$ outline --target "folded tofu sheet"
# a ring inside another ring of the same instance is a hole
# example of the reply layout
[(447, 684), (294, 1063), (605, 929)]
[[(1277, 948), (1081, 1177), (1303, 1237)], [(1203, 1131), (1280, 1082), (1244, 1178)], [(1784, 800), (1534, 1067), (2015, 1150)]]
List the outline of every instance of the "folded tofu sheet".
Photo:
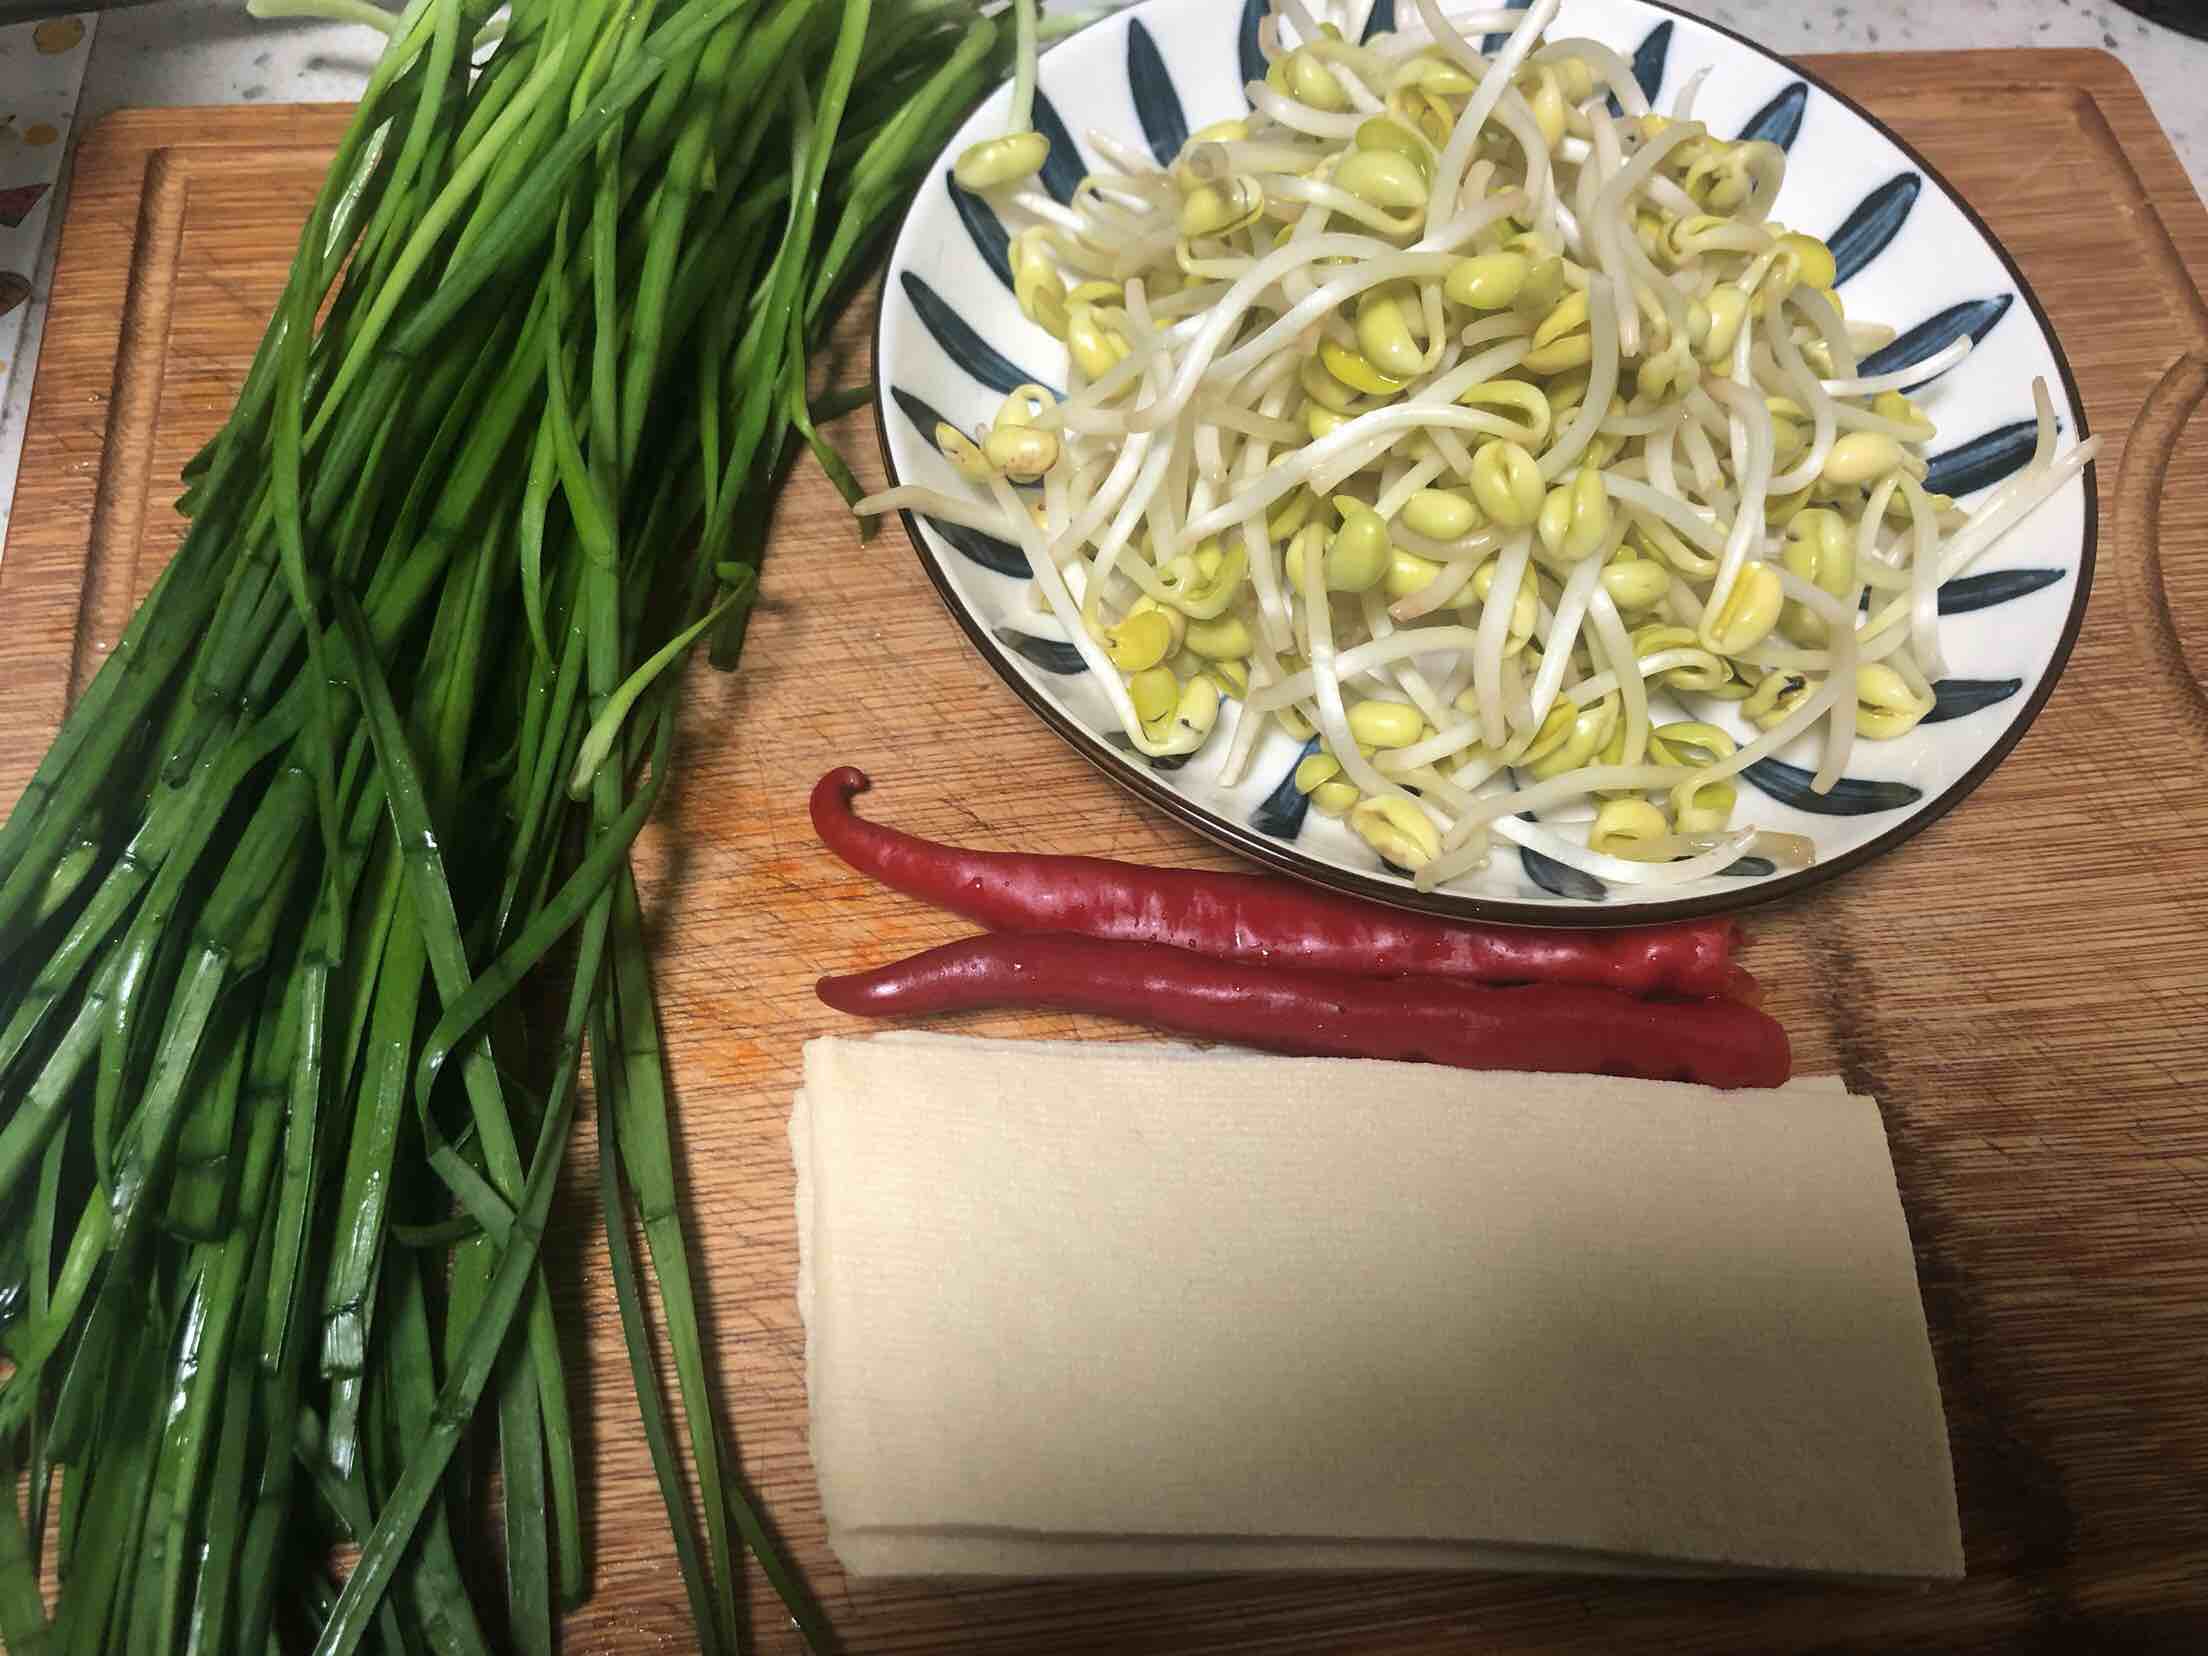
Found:
[(1490, 1568), (1953, 1578), (1963, 1569), (1949, 1452), (1908, 1236), (1876, 1103), (1827, 1080), (1760, 1092), (1133, 1044), (993, 1041), (901, 1033), (810, 1042), (793, 1119), (813, 1452), (834, 1551), (852, 1572), (873, 1575), (1140, 1573), (1233, 1569)]

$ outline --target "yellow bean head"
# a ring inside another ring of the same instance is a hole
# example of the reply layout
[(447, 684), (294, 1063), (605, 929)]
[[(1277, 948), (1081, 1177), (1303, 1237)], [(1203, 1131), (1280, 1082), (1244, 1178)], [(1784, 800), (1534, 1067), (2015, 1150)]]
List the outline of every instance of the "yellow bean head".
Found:
[(1571, 480), (1550, 490), (1539, 513), (1538, 536), (1553, 558), (1574, 563), (1600, 549), (1609, 534), (1613, 514), (1600, 471), (1583, 467)]
[(1387, 572), (1384, 578), (1384, 593), (1391, 599), (1405, 598), (1423, 590), (1441, 571), (1442, 565), (1398, 547), (1391, 547)]
[(1914, 728), (1934, 706), (1933, 697), (1918, 697), (1894, 669), (1882, 662), (1863, 665), (1857, 669), (1855, 723), (1858, 734), (1869, 739), (1891, 740)]
[(1362, 151), (1378, 151), (1392, 153), (1410, 162), (1418, 171), (1422, 180), (1430, 174), (1433, 157), (1430, 147), (1412, 127), (1388, 115), (1374, 115), (1360, 126), (1355, 137), (1356, 147)]
[(1328, 588), (1335, 591), (1364, 592), (1379, 582), (1387, 572), (1391, 547), (1386, 522), (1364, 503), (1349, 495), (1334, 496), (1333, 503), (1343, 520), (1328, 542), (1323, 568)]
[[(1384, 373), (1362, 354), (1346, 349), (1330, 338), (1321, 341), (1318, 356), (1314, 359), (1335, 382), (1354, 391), (1381, 397), (1390, 397), (1401, 390), (1407, 380)], [(1349, 412), (1349, 407), (1327, 402), (1337, 412)]]
[(1300, 761), (1294, 772), (1294, 785), (1299, 792), (1308, 795), (1325, 783), (1339, 776), (1342, 768), (1338, 760), (1329, 753), (1321, 751), (1310, 755)]
[(1444, 281), (1444, 295), (1454, 303), (1476, 310), (1493, 311), (1509, 308), (1525, 285), (1531, 266), (1523, 253), (1495, 252), (1470, 256), (1456, 263)]
[(1813, 237), (1797, 232), (1788, 232), (1778, 237), (1778, 257), (1773, 268), (1784, 266), (1791, 281), (1822, 290), (1830, 290), (1837, 274), (1834, 256), (1827, 244)]
[(1691, 779), (1674, 787), (1671, 797), (1672, 820), (1676, 831), (1682, 834), (1721, 832), (1728, 827), (1737, 802), (1737, 787), (1725, 780), (1705, 782)]
[(1403, 213), (1426, 208), (1428, 191), (1423, 168), (1406, 156), (1389, 149), (1359, 149), (1352, 152), (1337, 165), (1332, 182), (1366, 204), (1385, 211)]
[(1329, 113), (1346, 112), (1350, 106), (1349, 98), (1335, 75), (1323, 60), (1307, 48), (1288, 54), (1286, 75), (1289, 94), (1309, 107)]
[(1402, 702), (1371, 700), (1358, 703), (1347, 710), (1349, 729), (1362, 746), (1375, 749), (1396, 749), (1408, 747), (1421, 740), (1425, 721), (1417, 708)]
[(1157, 608), (1132, 611), (1119, 622), (1104, 629), (1103, 640), (1109, 660), (1122, 671), (1131, 675), (1140, 675), (1156, 668), (1178, 648), (1179, 641), (1172, 617)]
[(1349, 812), (1350, 827), (1386, 860), (1413, 873), (1430, 862), (1440, 853), (1439, 833), (1425, 813), (1411, 800), (1391, 795), (1359, 801)]
[(955, 180), (968, 191), (980, 192), (1017, 182), (1039, 173), (1049, 157), (1049, 142), (1041, 133), (1030, 130), (981, 141), (963, 151), (953, 166)]
[[(1803, 508), (1787, 523), (1782, 561), (1789, 572), (1839, 598), (1852, 592), (1855, 573), (1855, 535), (1845, 519), (1837, 512), (1825, 507)], [(1788, 603), (1781, 617), (1780, 630), (1791, 640), (1806, 647), (1821, 647), (1826, 641), (1827, 632), (1825, 619), (1802, 604)]]
[(1471, 483), (1476, 503), (1492, 522), (1515, 530), (1535, 523), (1546, 495), (1538, 467), (1527, 448), (1503, 438), (1484, 443), (1474, 456)]
[(1670, 831), (1662, 811), (1642, 798), (1611, 799), (1600, 806), (1587, 838), (1590, 850), (1610, 855), (1631, 858), (1642, 843), (1665, 836)]
[(1255, 222), (1265, 209), (1264, 191), (1254, 178), (1236, 174), (1218, 184), (1200, 184), (1183, 197), (1177, 224), (1181, 235), (1193, 239), (1224, 237)]
[(1022, 427), (1000, 427), (991, 431), (982, 444), (983, 454), (993, 468), (1015, 482), (1037, 481), (1057, 463), (1062, 448), (1056, 432)]
[(1785, 598), (1777, 573), (1761, 561), (1751, 560), (1743, 565), (1724, 603), (1703, 617), (1701, 643), (1719, 656), (1737, 656), (1761, 642), (1775, 627)]
[(991, 465), (980, 447), (947, 422), (938, 422), (933, 435), (937, 446), (961, 477), (977, 483), (985, 483), (996, 474), (996, 468)]
[(1818, 681), (1796, 673), (1775, 671), (1767, 673), (1742, 702), (1742, 715), (1761, 729), (1769, 730), (1782, 723), (1819, 690)]
[(1835, 442), (1823, 466), (1821, 476), (1825, 482), (1842, 486), (1869, 484), (1905, 464), (1904, 452), (1892, 438), (1881, 433), (1857, 431), (1848, 433)]
[(1184, 645), (1189, 652), (1208, 661), (1238, 661), (1248, 658), (1254, 645), (1249, 628), (1239, 616), (1228, 614), (1211, 620), (1189, 620), (1185, 632)]
[(1170, 670), (1162, 666), (1154, 666), (1131, 674), (1128, 681), (1129, 694), (1139, 718), (1146, 727), (1167, 717), (1178, 704), (1180, 693), (1179, 683)]
[(1359, 305), (1356, 330), (1360, 353), (1378, 370), (1401, 381), (1414, 377), (1424, 370), (1424, 353), (1414, 340), (1399, 300), (1387, 289), (1376, 289), (1364, 295)]
[(1601, 579), (1604, 588), (1619, 611), (1629, 614), (1652, 609), (1663, 600), (1669, 589), (1670, 575), (1663, 565), (1651, 559), (1636, 557), (1610, 563), (1603, 571)]
[(1479, 515), (1474, 506), (1461, 495), (1438, 489), (1422, 489), (1412, 494), (1399, 513), (1403, 524), (1414, 533), (1437, 541), (1452, 541), (1468, 534), (1478, 525)]
[(1730, 357), (1741, 326), (1748, 312), (1748, 298), (1737, 287), (1721, 283), (1707, 295), (1703, 302), (1709, 314), (1709, 328), (1695, 350), (1702, 363), (1714, 366), (1723, 365)]

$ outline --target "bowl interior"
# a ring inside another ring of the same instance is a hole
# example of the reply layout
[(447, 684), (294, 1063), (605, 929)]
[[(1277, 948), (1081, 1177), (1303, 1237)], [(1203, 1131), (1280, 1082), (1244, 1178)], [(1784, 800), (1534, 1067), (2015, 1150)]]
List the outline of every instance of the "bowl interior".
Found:
[[(1342, 824), (1306, 811), (1289, 779), (1305, 747), (1277, 727), (1267, 731), (1244, 778), (1224, 781), (1225, 730), (1180, 767), (1155, 766), (1114, 743), (1116, 722), (1059, 628), (1031, 599), (1023, 554), (1001, 541), (907, 514), (907, 528), (944, 600), (984, 657), (1041, 718), (1115, 779), (1219, 841), (1280, 869), (1388, 901), (1499, 920), (1555, 924), (1643, 922), (1740, 906), (1798, 889), (1891, 847), (1959, 801), (2014, 744), (2053, 686), (2082, 616), (2091, 576), (2094, 506), (2090, 467), (1942, 592), (1946, 671), (1935, 716), (1898, 741), (1857, 743), (1842, 786), (1819, 798), (1804, 785), (1819, 756), (1814, 733), (1748, 776), (1734, 820), (1810, 838), (1817, 864), (1797, 873), (1752, 864), (1690, 885), (1653, 887), (1604, 882), (1505, 844), (1483, 869), (1421, 894)], [(1977, 346), (1963, 363), (1911, 394), (1937, 424), (1928, 486), (1968, 502), (2030, 457), (2033, 378), (2047, 381), (2067, 442), (2084, 434), (2078, 391), (2042, 311), (2008, 256), (1935, 172), (1863, 112), (1781, 60), (1724, 31), (1640, 0), (1566, 0), (1549, 38), (1590, 37), (1628, 56), (1654, 107), (1668, 112), (1689, 82), (1698, 82), (1692, 114), (1722, 136), (1763, 136), (1787, 149), (1788, 171), (1773, 217), (1833, 245), (1848, 315), (1891, 323), (1901, 335), (1865, 372), (1907, 366), (1968, 331)], [(893, 479), (965, 492), (931, 440), (936, 418), (969, 430), (990, 420), (1014, 383), (1066, 384), (1066, 347), (1019, 312), (1004, 261), (1005, 219), (950, 182), (950, 161), (969, 143), (1003, 129), (1008, 87), (976, 109), (924, 184), (892, 250), (876, 346), (884, 450)], [(1061, 196), (1104, 161), (1087, 135), (1099, 131), (1138, 151), (1170, 157), (1187, 131), (1243, 112), (1261, 1), (1146, 0), (1055, 47), (1042, 58), (1037, 125), (1054, 133), (1054, 162), (1043, 181)]]

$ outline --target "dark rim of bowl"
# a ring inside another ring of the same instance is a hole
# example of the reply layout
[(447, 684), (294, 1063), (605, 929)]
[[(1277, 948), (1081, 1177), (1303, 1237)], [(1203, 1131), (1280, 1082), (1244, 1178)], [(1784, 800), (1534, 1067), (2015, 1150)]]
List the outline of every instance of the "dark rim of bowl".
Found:
[[(1543, 904), (1416, 889), (1404, 881), (1341, 868), (1298, 853), (1271, 837), (1201, 807), (1122, 755), (1056, 705), (1013, 666), (997, 640), (958, 595), (909, 509), (898, 513), (916, 554), (947, 609), (992, 671), (1059, 736), (1107, 777), (1197, 833), (1277, 872), (1361, 898), (1458, 919), (1538, 927), (1609, 927), (1657, 924), (1725, 914), (1799, 895), (1882, 855), (1929, 827), (1974, 791), (2022, 739), (2050, 698), (2065, 668), (2083, 624), (2096, 565), (2099, 533), (2097, 462), (2089, 462), (2081, 474), (2085, 497), (2085, 524), (2074, 598), (2037, 687), (1976, 763), (1939, 795), (1916, 806), (1908, 817), (1852, 850), (1803, 870), (1742, 881), (1738, 889), (1699, 897), (1613, 906), (1560, 897)], [(1738, 32), (1658, 0), (1637, 0), (1650, 11), (1688, 20), (1747, 49), (1818, 88), (1891, 142), (1959, 209), (2004, 266), (2050, 347), (2077, 424), (2076, 441), (2090, 436), (2084, 399), (2059, 336), (2016, 260), (1979, 213), (1919, 151), (1885, 122), (1816, 74)], [(870, 339), (878, 445), (890, 487), (902, 482), (887, 439), (890, 417), (881, 369), (884, 305)], [(1183, 0), (1138, 0), (1122, 17)], [(901, 221), (889, 258), (904, 239)]]

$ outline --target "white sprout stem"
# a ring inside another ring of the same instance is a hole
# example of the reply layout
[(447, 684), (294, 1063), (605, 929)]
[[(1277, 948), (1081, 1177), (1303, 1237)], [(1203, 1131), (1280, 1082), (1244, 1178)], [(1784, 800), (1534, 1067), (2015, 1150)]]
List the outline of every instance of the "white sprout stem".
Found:
[(1009, 540), (1016, 540), (1017, 528), (1000, 513), (979, 502), (919, 485), (903, 485), (862, 498), (852, 510), (861, 517), (882, 515), (899, 510), (911, 510)]
[(1531, 553), (1532, 531), (1522, 531), (1507, 543), (1497, 558), (1495, 571), (1479, 624), (1473, 686), (1486, 745), (1499, 749), (1508, 740), (1508, 730), (1501, 692), (1501, 662), (1511, 619)]
[[(1388, 252), (1385, 256), (1366, 259), (1363, 263), (1320, 284), (1251, 339), (1210, 363), (1203, 376), (1206, 380), (1231, 382), (1279, 351), (1290, 348), (1309, 327), (1348, 300), (1376, 286), (1400, 279), (1440, 279), (1460, 261), (1454, 253), (1439, 251)], [(1473, 226), (1466, 234), (1507, 215), (1513, 204), (1523, 204), (1514, 191), (1509, 198), (1495, 198), (1481, 225)]]
[(1271, 504), (1374, 436), (1423, 427), (1471, 431), (1492, 435), (1508, 435), (1508, 423), (1470, 409), (1419, 404), (1393, 404), (1356, 416), (1322, 439), (1308, 445), (1295, 456), (1277, 461), (1243, 492), (1184, 526), (1178, 542), (1165, 555), (1184, 551), (1247, 517), (1250, 512)]
[(1480, 560), (1454, 560), (1447, 563), (1418, 590), (1399, 600), (1389, 611), (1396, 621), (1404, 623), (1420, 619), (1449, 605), (1475, 575)]
[(1731, 756), (1692, 770), (1691, 774), (1699, 781), (1718, 781), (1727, 779), (1754, 764), (1783, 750), (1829, 712), (1835, 700), (1845, 693), (1852, 708), (1855, 689), (1852, 678), (1845, 686), (1830, 678), (1784, 720), (1756, 740), (1740, 748)]
[[(1409, 698), (1426, 720), (1438, 727), (1445, 718), (1445, 709), (1427, 679), (1406, 659), (1393, 664), (1389, 676), (1393, 681), (1393, 687)], [(1360, 608), (1368, 636), (1376, 642), (1393, 636), (1396, 626), (1387, 614), (1383, 595), (1377, 587), (1359, 595)]]
[[(1477, 649), (1477, 629), (1458, 625), (1445, 626), (1397, 631), (1384, 640), (1375, 640), (1336, 652), (1336, 673), (1346, 680), (1399, 660), (1423, 656), (1466, 655)], [(1311, 698), (1316, 692), (1316, 677), (1309, 668), (1284, 676), (1262, 691), (1253, 686), (1249, 700), (1261, 711), (1274, 711)]]
[(1537, 465), (1544, 481), (1552, 482), (1577, 463), (1601, 427), (1619, 382), (1620, 344), (1616, 321), (1616, 299), (1609, 285), (1598, 281), (1589, 286), (1589, 309), (1592, 349), (1589, 367), (1589, 381), (1582, 401)]
[(1067, 630), (1068, 637), (1110, 703), (1126, 737), (1138, 752), (1155, 757), (1171, 751), (1169, 745), (1153, 743), (1144, 731), (1119, 672), (1086, 627), (1062, 573), (1050, 556), (1041, 535), (1018, 503), (1010, 485), (1001, 477), (991, 478), (991, 487), (1006, 515), (1019, 518), (1017, 539), (1028, 559), (1032, 575), (1049, 600), (1053, 614)]
[(1374, 507), (1375, 513), (1385, 521), (1392, 522), (1413, 495), (1426, 488), (1444, 470), (1444, 463), (1437, 457), (1417, 462), (1381, 494)]
[(1487, 827), (1497, 835), (1601, 879), (1618, 884), (1648, 886), (1685, 884), (1719, 874), (1739, 859), (1757, 832), (1751, 828), (1736, 829), (1721, 837), (1714, 849), (1674, 862), (1645, 862), (1598, 852), (1541, 826), (1506, 817), (1491, 821)]
[[(1902, 472), (1897, 480), (1911, 516), (1910, 648), (1925, 672), (1935, 677), (1945, 677), (1946, 667), (1940, 643), (1937, 606), (1940, 561), (1939, 536), (1935, 514), (1928, 495), (1915, 479)], [(1851, 637), (1855, 618), (1850, 616)]]
[(1565, 581), (1530, 696), (1530, 726), (1537, 729), (1547, 717), (1563, 687), (1564, 677), (1592, 596), (1600, 581), (1602, 558), (1590, 557), (1574, 567)]
[(1711, 618), (1722, 612), (1751, 549), (1759, 544), (1763, 528), (1765, 498), (1771, 475), (1773, 432), (1769, 411), (1762, 398), (1728, 381), (1710, 381), (1710, 394), (1742, 419), (1747, 434), (1747, 464), (1739, 481), (1738, 504), (1705, 607), (1703, 644), (1714, 647), (1708, 633)]
[(1621, 762), (1628, 765), (1640, 763), (1646, 756), (1650, 722), (1646, 685), (1640, 676), (1631, 670), (1636, 655), (1620, 616), (1608, 592), (1598, 584), (1592, 589), (1588, 610), (1596, 643), (1618, 676), (1626, 727)]
[(1808, 319), (1824, 340), (1836, 377), (1851, 378), (1856, 375), (1858, 347), (1865, 351), (1874, 350), (1894, 338), (1894, 330), (1888, 327), (1872, 327), (1859, 330), (1855, 324), (1847, 323), (1822, 293), (1798, 285), (1789, 296), (1791, 304)]
[[(1329, 748), (1345, 774), (1365, 795), (1412, 798), (1401, 785), (1381, 775), (1366, 757), (1349, 729), (1332, 632), (1331, 606), (1320, 558), (1301, 559), (1305, 655), (1311, 670), (1318, 721)], [(1420, 809), (1432, 812), (1421, 800)]]
[(1244, 92), (1258, 111), (1283, 127), (1313, 136), (1338, 140), (1353, 138), (1357, 129), (1367, 117), (1360, 114), (1329, 114), (1314, 110), (1295, 99), (1281, 94), (1261, 80), (1248, 82)]
[(1714, 556), (1723, 555), (1727, 538), (1714, 522), (1678, 497), (1677, 493), (1619, 476), (1612, 470), (1603, 474), (1606, 491), (1615, 499), (1629, 507), (1660, 519), (1684, 539)]
[(1877, 375), (1825, 380), (1820, 383), (1825, 395), (1836, 398), (1871, 396), (1936, 378), (1959, 364), (1972, 353), (1975, 343), (1967, 332), (1932, 356), (1914, 365)]
[(1436, 212), (1448, 212), (1458, 204), (1460, 187), (1483, 125), (1556, 15), (1560, 0), (1534, 0), (1491, 63), (1485, 60), (1444, 18), (1435, 0), (1416, 0), (1419, 14), (1444, 50), (1480, 82), (1461, 113), (1435, 166), (1430, 198)]
[(1539, 63), (1578, 58), (1605, 83), (1604, 89), (1617, 99), (1626, 116), (1636, 117), (1649, 113), (1650, 105), (1633, 72), (1632, 65), (1616, 50), (1598, 41), (1584, 37), (1565, 37), (1546, 43), (1533, 57)]
[[(1645, 680), (1678, 667), (1702, 666), (1708, 662), (1709, 654), (1697, 648), (1682, 647), (1655, 652), (1639, 658), (1633, 664), (1632, 673)], [(1625, 675), (1606, 669), (1567, 687), (1563, 696), (1577, 706), (1586, 706), (1619, 689)]]
[(1823, 621), (1831, 647), (1831, 683), (1844, 687), (1844, 693), (1832, 699), (1831, 725), (1820, 764), (1811, 783), (1813, 793), (1827, 794), (1844, 773), (1854, 737), (1855, 696), (1856, 612), (1851, 604), (1782, 568), (1775, 570), (1786, 597), (1810, 610)]
[[(1057, 410), (1066, 428), (1108, 434), (1140, 434), (1171, 423), (1188, 403), (1226, 340), (1230, 338), (1257, 297), (1286, 273), (1325, 258), (1341, 257), (1374, 261), (1397, 255), (1387, 244), (1363, 235), (1329, 234), (1294, 240), (1263, 258), (1233, 284), (1227, 294), (1197, 328), (1168, 390), (1152, 400), (1128, 411), (1093, 410), (1085, 406), (1091, 398), (1071, 398)], [(1099, 381), (1093, 392), (1100, 392), (1129, 365), (1122, 363), (1114, 375)], [(1344, 296), (1361, 290), (1352, 285)]]
[(1690, 75), (1675, 97), (1672, 118), (1681, 121), (1691, 120), (1694, 105), (1700, 90), (1712, 72), (1712, 66), (1705, 66)]
[(1014, 79), (1007, 120), (1007, 133), (1017, 134), (1029, 130), (1033, 123), (1033, 106), (1036, 88), (1038, 51), (1037, 34), (1039, 8), (1036, 0), (1012, 0), (1015, 26)]
[(1699, 767), (1642, 764), (1631, 766), (1589, 766), (1512, 791), (1483, 798), (1474, 809), (1460, 816), (1444, 840), (1445, 847), (1462, 842), (1475, 829), (1490, 827), (1498, 820), (1529, 811), (1536, 813), (1596, 792), (1615, 790), (1656, 790), (1705, 774)]

